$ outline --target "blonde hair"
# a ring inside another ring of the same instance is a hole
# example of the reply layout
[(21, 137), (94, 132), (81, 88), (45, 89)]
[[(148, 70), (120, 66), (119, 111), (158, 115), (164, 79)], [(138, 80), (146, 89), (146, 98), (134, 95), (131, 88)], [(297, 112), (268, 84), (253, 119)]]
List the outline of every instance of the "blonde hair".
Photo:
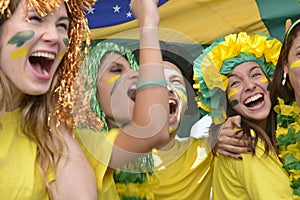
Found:
[[(37, 145), (37, 164), (41, 172), (45, 182), (49, 167), (55, 169), (62, 155), (64, 144), (64, 140), (60, 132), (57, 128), (60, 122), (65, 123), (71, 127), (73, 126), (73, 116), (70, 114), (72, 109), (72, 97), (70, 97), (74, 79), (75, 79), (82, 60), (81, 55), (84, 36), (86, 40), (86, 52), (89, 45), (89, 30), (85, 15), (85, 11), (97, 1), (95, 0), (54, 0), (50, 1), (40, 0), (27, 0), (27, 7), (33, 7), (36, 12), (41, 18), (59, 8), (61, 3), (65, 3), (70, 21), (70, 27), (68, 32), (69, 38), (68, 50), (54, 76), (49, 90), (46, 94), (35, 96), (25, 94), (22, 98), (21, 102), (19, 106), (22, 114), (21, 129), (26, 136)], [(13, 102), (12, 90), (8, 79), (0, 67), (0, 116), (4, 114), (7, 110), (11, 110), (15, 108)], [(0, 33), (2, 26), (13, 13), (18, 5), (20, 1), (16, 0), (5, 0), (0, 3)]]

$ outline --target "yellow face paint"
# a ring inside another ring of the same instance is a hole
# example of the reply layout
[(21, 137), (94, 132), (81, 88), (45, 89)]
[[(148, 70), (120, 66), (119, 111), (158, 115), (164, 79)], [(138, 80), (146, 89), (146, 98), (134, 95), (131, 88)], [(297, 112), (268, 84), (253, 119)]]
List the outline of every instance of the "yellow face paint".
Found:
[(183, 101), (187, 103), (187, 97), (185, 93), (179, 90), (175, 89), (177, 94), (178, 94), (178, 95)]
[(238, 93), (238, 90), (235, 88), (231, 90), (228, 94), (228, 99), (229, 99), (234, 95)]
[(15, 59), (23, 58), (26, 57), (29, 51), (29, 46), (25, 46), (23, 47), (18, 49), (11, 53), (10, 58)]
[(66, 51), (64, 51), (59, 55), (58, 60), (61, 61), (62, 60), (64, 55), (65, 55)]
[(168, 132), (169, 130), (169, 134), (171, 134), (173, 131), (172, 127), (169, 127)]
[(114, 75), (109, 78), (106, 83), (109, 84), (113, 82), (114, 82), (120, 78), (120, 74), (116, 75)]
[(264, 83), (268, 82), (268, 81), (267, 77), (265, 77), (260, 80), (263, 84)]
[(298, 67), (300, 67), (300, 60), (296, 60), (298, 61), (293, 62), (290, 66), (291, 69)]

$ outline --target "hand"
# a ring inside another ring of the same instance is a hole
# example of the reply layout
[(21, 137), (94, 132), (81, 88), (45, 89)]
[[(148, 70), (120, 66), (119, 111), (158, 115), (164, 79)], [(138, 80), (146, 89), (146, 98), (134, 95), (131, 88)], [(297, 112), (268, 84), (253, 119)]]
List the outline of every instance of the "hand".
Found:
[(224, 123), (220, 129), (217, 140), (216, 148), (217, 152), (225, 156), (228, 156), (237, 159), (242, 159), (242, 157), (239, 153), (247, 153), (252, 152), (251, 143), (251, 138), (247, 137), (243, 132), (241, 128), (240, 121), (241, 123), (241, 117), (239, 116), (235, 116), (233, 117), (229, 117), (225, 123)]
[(133, 12), (135, 16), (139, 22), (141, 28), (150, 27), (157, 27), (159, 23), (160, 18), (159, 15), (157, 8), (157, 6), (158, 0), (131, 0), (130, 7)]

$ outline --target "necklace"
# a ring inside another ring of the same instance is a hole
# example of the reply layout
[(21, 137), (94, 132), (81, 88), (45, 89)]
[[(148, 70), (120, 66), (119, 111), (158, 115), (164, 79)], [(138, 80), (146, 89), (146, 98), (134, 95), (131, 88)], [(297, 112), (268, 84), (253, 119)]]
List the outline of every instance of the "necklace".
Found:
[(275, 106), (274, 110), (277, 114), (277, 128), (276, 132), (277, 144), (279, 147), (280, 152), (279, 155), (283, 163), (283, 168), (287, 170), (291, 181), (291, 188), (293, 189), (294, 199), (300, 199), (300, 109), (297, 105), (296, 101), (286, 102), (282, 99), (278, 98), (279, 104)]

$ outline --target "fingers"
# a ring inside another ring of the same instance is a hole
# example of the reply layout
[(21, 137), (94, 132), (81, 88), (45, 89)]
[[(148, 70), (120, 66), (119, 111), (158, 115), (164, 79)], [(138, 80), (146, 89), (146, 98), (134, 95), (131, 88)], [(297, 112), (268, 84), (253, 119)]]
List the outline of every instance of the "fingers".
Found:
[(156, 0), (131, 0), (130, 5), (130, 7), (135, 16), (139, 22), (141, 28), (148, 27), (157, 27), (160, 19), (159, 18), (159, 14), (157, 9), (157, 5), (158, 1)]
[(241, 127), (240, 122), (241, 124), (241, 118), (238, 114), (237, 116), (229, 117), (224, 124), (223, 127), (226, 128), (232, 129), (236, 127)]
[(239, 154), (237, 154), (225, 151), (219, 150), (221, 151), (218, 151), (219, 154), (229, 157), (239, 160), (242, 160), (242, 156)]

